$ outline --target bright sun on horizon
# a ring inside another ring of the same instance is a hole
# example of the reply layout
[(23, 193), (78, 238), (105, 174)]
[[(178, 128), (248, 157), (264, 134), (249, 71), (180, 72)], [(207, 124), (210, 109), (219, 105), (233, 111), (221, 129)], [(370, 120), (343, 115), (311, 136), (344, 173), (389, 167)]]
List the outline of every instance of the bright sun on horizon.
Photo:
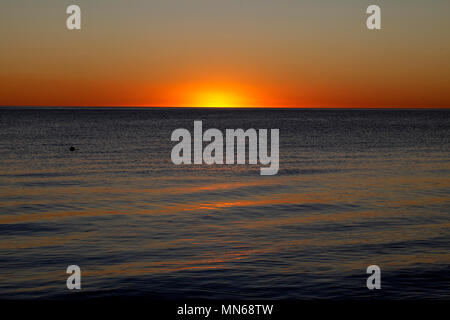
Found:
[(247, 90), (228, 85), (220, 86), (211, 86), (199, 85), (197, 86), (191, 86), (183, 88), (184, 95), (184, 105), (192, 107), (207, 108), (227, 108), (250, 107), (254, 105), (254, 96)]
[(238, 101), (243, 100), (238, 95), (232, 92), (222, 91), (215, 90), (217, 91), (208, 91), (200, 92), (195, 94), (196, 98), (194, 100), (193, 105), (197, 107), (212, 108), (228, 108), (239, 107), (243, 105)]

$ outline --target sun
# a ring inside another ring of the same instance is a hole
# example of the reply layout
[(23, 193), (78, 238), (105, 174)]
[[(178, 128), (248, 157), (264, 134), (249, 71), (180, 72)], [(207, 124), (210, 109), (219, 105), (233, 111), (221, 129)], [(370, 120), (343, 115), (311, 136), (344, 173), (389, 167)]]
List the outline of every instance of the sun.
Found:
[(203, 90), (194, 94), (194, 100), (193, 104), (195, 107), (214, 108), (233, 108), (243, 106), (244, 100), (238, 93), (224, 90)]
[(175, 101), (175, 105), (184, 107), (207, 108), (253, 108), (262, 106), (264, 100), (261, 94), (261, 90), (253, 85), (238, 83), (233, 83), (222, 81), (206, 81), (202, 82), (184, 83), (172, 87), (167, 91), (169, 96)]
[(180, 94), (179, 96), (182, 103), (185, 106), (200, 108), (231, 108), (246, 107), (253, 104), (253, 94), (249, 89), (244, 86), (240, 85), (225, 83), (193, 83), (195, 84), (184, 85), (177, 90)]

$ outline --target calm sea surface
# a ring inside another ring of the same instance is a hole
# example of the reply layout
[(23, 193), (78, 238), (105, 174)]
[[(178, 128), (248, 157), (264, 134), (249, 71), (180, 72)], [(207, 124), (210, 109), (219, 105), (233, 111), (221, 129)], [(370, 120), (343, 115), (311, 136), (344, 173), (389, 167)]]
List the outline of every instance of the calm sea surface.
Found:
[[(152, 298), (312, 299), (316, 298), (347, 299), (385, 298), (402, 299), (450, 299), (450, 110), (396, 110), (284, 110), (122, 109), (27, 109), (1, 108), (0, 113), (0, 298), (77, 298), (115, 296), (143, 296)], [(280, 128), (280, 170), (277, 176), (259, 176), (260, 165), (176, 166), (172, 164), (170, 134), (177, 128), (193, 129), (193, 120), (203, 120), (203, 128)], [(66, 289), (66, 267), (73, 264), (82, 268), (82, 291), (74, 292)], [(366, 288), (366, 267), (373, 264), (380, 265), (382, 272), (382, 290), (374, 292)], [(71, 145), (78, 150), (69, 152)]]

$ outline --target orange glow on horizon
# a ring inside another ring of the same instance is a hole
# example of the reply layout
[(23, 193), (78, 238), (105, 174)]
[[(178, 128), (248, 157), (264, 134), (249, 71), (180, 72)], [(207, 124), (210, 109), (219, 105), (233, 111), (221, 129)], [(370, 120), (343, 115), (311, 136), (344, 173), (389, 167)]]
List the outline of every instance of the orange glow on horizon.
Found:
[(179, 101), (175, 104), (182, 107), (211, 108), (229, 108), (252, 107), (262, 106), (259, 101), (265, 101), (255, 89), (251, 89), (246, 86), (226, 83), (228, 84), (209, 84), (204, 84), (184, 85), (177, 88), (173, 88), (171, 91), (176, 93), (176, 97), (172, 97)]
[(237, 93), (217, 90), (215, 91), (207, 91), (195, 93), (195, 97), (192, 104), (194, 107), (211, 108), (228, 108), (239, 107), (243, 105), (238, 102), (242, 99), (236, 94)]

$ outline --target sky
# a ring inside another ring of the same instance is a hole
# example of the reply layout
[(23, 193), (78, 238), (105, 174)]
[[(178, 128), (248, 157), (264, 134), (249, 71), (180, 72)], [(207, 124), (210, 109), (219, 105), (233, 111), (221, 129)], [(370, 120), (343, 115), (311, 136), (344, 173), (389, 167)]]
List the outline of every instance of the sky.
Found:
[[(246, 107), (450, 107), (450, 0), (394, 0), (387, 1), (333, 0), (40, 0), (1, 0), (0, 5), (0, 106), (151, 106)], [(382, 12), (382, 30), (368, 30), (366, 26), (366, 8), (372, 4), (380, 5)], [(66, 7), (73, 4), (81, 6), (82, 29), (70, 31), (66, 27)]]

